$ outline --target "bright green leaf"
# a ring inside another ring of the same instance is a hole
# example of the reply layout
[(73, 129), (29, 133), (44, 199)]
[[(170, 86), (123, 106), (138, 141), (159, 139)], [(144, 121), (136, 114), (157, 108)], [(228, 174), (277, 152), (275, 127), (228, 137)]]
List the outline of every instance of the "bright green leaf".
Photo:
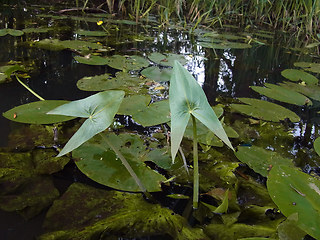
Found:
[(14, 29), (6, 28), (4, 29), (0, 29), (0, 37), (3, 36), (7, 35), (16, 36), (21, 36), (25, 33), (23, 31)]
[(279, 83), (279, 85), (290, 90), (298, 92), (315, 100), (320, 101), (320, 96), (319, 91), (320, 93), (320, 87), (316, 85), (311, 85), (313, 86), (308, 85), (298, 84), (290, 82), (282, 82), (284, 83)]
[(108, 63), (108, 59), (104, 57), (92, 55), (88, 57), (75, 56), (74, 59), (80, 63), (90, 65), (107, 65)]
[(167, 68), (161, 69), (158, 67), (154, 66), (146, 68), (142, 72), (141, 70), (141, 75), (142, 75), (148, 78), (157, 82), (163, 82), (170, 81), (172, 70), (171, 68)]
[(296, 67), (300, 67), (304, 69), (305, 70), (316, 73), (320, 73), (320, 63), (303, 62), (295, 62), (294, 65)]
[(149, 62), (144, 58), (143, 57), (134, 55), (130, 56), (129, 56), (114, 55), (108, 58), (107, 59), (107, 65), (108, 65), (113, 68), (124, 71), (136, 70), (140, 70), (142, 68), (147, 67), (149, 66)]
[(310, 85), (313, 85), (318, 83), (318, 79), (314, 76), (301, 70), (295, 69), (286, 69), (281, 72), (281, 74), (282, 76), (292, 81), (298, 82), (296, 81), (302, 81)]
[(320, 239), (320, 180), (317, 179), (293, 167), (281, 165), (274, 165), (271, 170), (268, 177), (267, 186), (270, 195), (272, 199), (286, 217), (288, 217), (296, 212), (298, 215), (297, 226), (316, 239)]
[(71, 102), (63, 105), (47, 113), (50, 114), (56, 114), (60, 115), (78, 117), (87, 118), (87, 119), (78, 130), (67, 143), (61, 151), (58, 156), (61, 156), (75, 149), (95, 135), (105, 130), (113, 121), (114, 116), (118, 110), (124, 96), (124, 91), (104, 91), (83, 99)]
[(169, 98), (170, 102), (171, 120), (171, 152), (173, 161), (177, 153), (191, 114), (201, 122), (232, 149), (233, 148), (219, 120), (208, 102), (204, 92), (200, 86), (189, 72), (176, 60), (170, 82)]
[(150, 60), (160, 65), (165, 66), (169, 66), (173, 67), (174, 66), (174, 62), (177, 61), (181, 64), (183, 65), (187, 63), (187, 61), (183, 55), (176, 54), (170, 53), (165, 55), (157, 52), (153, 52), (155, 53), (151, 53), (148, 57)]
[(312, 103), (310, 99), (309, 99), (305, 96), (295, 91), (282, 87), (278, 85), (265, 83), (265, 87), (254, 86), (250, 86), (250, 88), (259, 93), (273, 99), (291, 104), (292, 104), (300, 106), (308, 105), (312, 105)]
[(285, 108), (279, 105), (269, 102), (261, 100), (248, 98), (239, 98), (238, 100), (248, 105), (240, 104), (231, 104), (230, 107), (237, 111), (249, 116), (267, 121), (280, 122), (278, 121), (284, 120), (288, 118), (293, 122), (298, 122), (300, 119), (298, 115), (288, 109)]
[(47, 115), (47, 111), (48, 112), (64, 104), (68, 103), (68, 101), (58, 100), (46, 100), (42, 101), (39, 101), (21, 105), (9, 110), (2, 115), (10, 120), (23, 123), (40, 124), (49, 124), (61, 122), (70, 120), (75, 118), (75, 117), (56, 115)]

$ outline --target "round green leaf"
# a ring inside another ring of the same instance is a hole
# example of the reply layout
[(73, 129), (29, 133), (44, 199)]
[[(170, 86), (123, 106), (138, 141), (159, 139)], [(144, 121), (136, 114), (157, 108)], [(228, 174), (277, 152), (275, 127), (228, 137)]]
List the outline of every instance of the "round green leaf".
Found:
[(97, 37), (103, 37), (108, 35), (108, 33), (104, 31), (92, 31), (82, 30), (78, 30), (74, 32), (76, 33), (76, 34), (88, 36)]
[(251, 45), (244, 43), (242, 43), (234, 42), (225, 41), (220, 43), (201, 42), (197, 43), (201, 46), (205, 48), (222, 49), (242, 49), (251, 48)]
[(74, 59), (80, 63), (90, 65), (107, 65), (108, 63), (108, 59), (104, 57), (92, 55), (88, 57), (75, 56)]
[(281, 165), (275, 165), (270, 171), (267, 183), (267, 188), (272, 199), (286, 217), (288, 217), (294, 213), (298, 213), (297, 225), (308, 234), (317, 239), (320, 239), (320, 181), (317, 179), (292, 167)]
[[(87, 142), (73, 152), (73, 156), (78, 159), (76, 163), (79, 169), (90, 178), (99, 183), (119, 190), (136, 192), (140, 191), (139, 187), (116, 155), (103, 140), (98, 134), (97, 136)], [(167, 180), (163, 176), (146, 166), (144, 162), (145, 158), (144, 155), (146, 151), (143, 140), (139, 136), (131, 134), (122, 134), (118, 135), (112, 134), (107, 134), (106, 136), (111, 143), (119, 150), (128, 162), (138, 177), (149, 192), (161, 191), (160, 184), (161, 182)]]
[(280, 164), (294, 166), (292, 162), (292, 160), (285, 158), (275, 152), (269, 151), (264, 149), (260, 147), (254, 146), (248, 147), (244, 146), (240, 146), (236, 149), (238, 150), (235, 152), (236, 157), (242, 162), (247, 164), (251, 169), (265, 177), (267, 177), (268, 173), (272, 166), (278, 165)]
[(284, 83), (279, 83), (280, 86), (290, 90), (298, 92), (315, 100), (320, 101), (320, 96), (319, 91), (320, 93), (320, 87), (316, 85), (311, 85), (313, 86), (300, 84), (289, 82), (282, 82)]
[(318, 79), (314, 76), (301, 70), (293, 69), (286, 69), (281, 72), (281, 74), (282, 76), (292, 81), (302, 81), (308, 84), (313, 85), (318, 83)]
[(161, 69), (158, 67), (154, 66), (146, 68), (142, 72), (141, 70), (141, 75), (145, 76), (145, 77), (155, 81), (158, 82), (163, 82), (170, 81), (172, 69), (168, 68)]
[(320, 137), (318, 137), (314, 142), (314, 148), (317, 154), (320, 156)]
[(43, 101), (39, 101), (21, 105), (9, 110), (2, 115), (10, 120), (23, 123), (40, 124), (49, 124), (66, 121), (70, 120), (75, 118), (75, 117), (56, 115), (48, 115), (47, 113), (55, 108), (64, 104), (68, 103), (68, 101), (58, 100), (47, 100)]
[(173, 67), (174, 65), (174, 61), (178, 61), (179, 62), (183, 65), (187, 63), (187, 61), (183, 55), (176, 54), (170, 53), (165, 55), (160, 53), (154, 52), (155, 53), (151, 53), (148, 57), (150, 60), (160, 65), (165, 66), (169, 66)]
[(250, 88), (259, 93), (273, 99), (291, 104), (297, 105), (299, 106), (308, 105), (312, 105), (312, 103), (310, 99), (303, 95), (295, 91), (282, 87), (278, 85), (265, 83), (265, 87), (254, 86), (250, 86)]
[(280, 122), (278, 121), (285, 120), (287, 117), (291, 122), (296, 122), (300, 121), (300, 119), (298, 115), (288, 109), (285, 108), (279, 105), (269, 102), (261, 100), (248, 98), (239, 98), (239, 100), (248, 105), (238, 104), (231, 104), (230, 107), (235, 110), (239, 112), (249, 116), (267, 121)]
[(296, 67), (300, 67), (304, 69), (305, 70), (316, 73), (320, 73), (320, 63), (303, 62), (295, 62), (294, 65)]
[(114, 55), (108, 58), (107, 59), (107, 63), (110, 67), (124, 71), (136, 70), (140, 70), (142, 68), (147, 67), (149, 66), (149, 62), (144, 58), (143, 57), (134, 55), (130, 56), (129, 56)]
[(16, 36), (21, 36), (25, 33), (23, 31), (14, 29), (6, 28), (4, 29), (0, 29), (0, 37), (3, 36), (7, 35)]

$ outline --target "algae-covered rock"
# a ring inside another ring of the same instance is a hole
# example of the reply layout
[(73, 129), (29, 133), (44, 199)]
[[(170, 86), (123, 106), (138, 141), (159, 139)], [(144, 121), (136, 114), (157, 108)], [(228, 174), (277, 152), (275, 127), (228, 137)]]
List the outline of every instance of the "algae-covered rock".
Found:
[(44, 229), (48, 232), (39, 238), (40, 240), (53, 239), (112, 239), (112, 237), (116, 239), (123, 238), (136, 238), (155, 235), (170, 236), (174, 239), (208, 239), (201, 229), (194, 229), (189, 227), (185, 219), (170, 210), (159, 205), (148, 203), (140, 194), (136, 194), (114, 191), (107, 191), (102, 189), (98, 189), (79, 183), (73, 183), (61, 198), (55, 201), (53, 205), (48, 212), (44, 224)]

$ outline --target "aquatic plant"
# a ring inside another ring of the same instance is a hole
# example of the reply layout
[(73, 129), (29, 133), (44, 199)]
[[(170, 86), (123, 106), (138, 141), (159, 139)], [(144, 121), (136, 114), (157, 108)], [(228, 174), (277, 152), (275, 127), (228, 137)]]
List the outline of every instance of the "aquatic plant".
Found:
[(199, 178), (198, 155), (198, 148), (197, 133), (196, 118), (206, 126), (226, 144), (233, 150), (233, 148), (218, 118), (209, 104), (205, 95), (202, 89), (190, 73), (176, 60), (174, 64), (172, 75), (170, 82), (169, 97), (171, 116), (171, 152), (173, 163), (182, 140), (184, 133), (190, 118), (192, 119), (193, 131), (193, 162), (194, 180), (193, 203), (194, 209), (198, 208), (199, 188)]

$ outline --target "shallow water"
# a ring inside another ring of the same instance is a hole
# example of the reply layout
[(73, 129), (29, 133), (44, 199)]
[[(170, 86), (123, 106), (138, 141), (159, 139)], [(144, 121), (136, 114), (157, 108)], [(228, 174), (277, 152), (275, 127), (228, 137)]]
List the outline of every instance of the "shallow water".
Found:
[[(297, 61), (312, 61), (312, 57), (282, 47), (287, 43), (279, 42), (277, 38), (281, 38), (282, 33), (277, 33), (272, 40), (268, 39), (268, 45), (255, 45), (249, 49), (232, 49), (218, 50), (206, 49), (197, 45), (196, 36), (179, 28), (157, 29), (146, 25), (142, 26), (119, 24), (119, 30), (112, 36), (101, 41), (114, 49), (107, 54), (135, 54), (145, 56), (153, 52), (169, 52), (183, 54), (189, 59), (188, 67), (204, 90), (211, 104), (228, 101), (232, 98), (243, 97), (266, 98), (252, 91), (249, 86), (256, 85), (261, 86), (264, 82), (275, 83), (284, 80), (281, 74), (282, 70), (293, 67), (293, 63)], [(84, 28), (97, 29), (96, 23), (68, 19), (55, 21), (45, 17), (37, 18), (36, 14), (46, 12), (35, 7), (33, 10), (16, 8), (12, 9), (4, 7), (1, 15), (0, 28), (9, 27), (22, 29), (32, 22), (41, 20), (41, 25), (49, 26), (66, 27), (63, 31), (17, 37), (8, 36), (0, 37), (0, 65), (10, 61), (20, 61), (32, 65), (31, 78), (27, 82), (32, 89), (45, 99), (57, 99), (76, 100), (93, 94), (79, 90), (75, 85), (80, 78), (109, 72), (113, 74), (114, 70), (106, 66), (90, 66), (78, 63), (74, 59), (75, 53), (65, 50), (59, 52), (26, 47), (22, 44), (31, 39), (40, 39), (48, 38), (51, 34), (63, 40), (85, 38), (73, 33), (73, 28)], [(298, 165), (302, 166), (305, 171), (316, 170), (320, 167), (318, 159), (314, 158), (314, 153), (311, 149), (313, 140), (319, 135), (319, 119), (317, 115), (318, 107), (312, 109), (293, 107), (288, 104), (281, 104), (295, 111), (302, 119), (299, 123), (291, 124), (295, 138), (294, 146), (286, 146), (284, 152), (296, 158)], [(15, 214), (0, 212), (1, 216), (0, 224), (1, 228), (0, 239), (31, 239), (41, 231), (34, 226), (40, 226), (44, 214), (28, 222), (23, 220)], [(13, 81), (0, 86), (0, 112), (4, 112), (18, 105), (38, 100), (17, 82)], [(8, 143), (8, 136), (11, 130), (23, 125), (14, 123), (0, 116), (0, 147), (6, 147)], [(65, 182), (60, 183), (62, 188), (72, 182), (72, 178), (67, 177)], [(142, 36), (148, 36), (147, 40), (131, 40)], [(132, 128), (141, 128), (130, 123)], [(269, 143), (271, 149), (274, 143)], [(301, 157), (305, 161), (300, 161)], [(32, 227), (27, 227), (29, 223)]]

